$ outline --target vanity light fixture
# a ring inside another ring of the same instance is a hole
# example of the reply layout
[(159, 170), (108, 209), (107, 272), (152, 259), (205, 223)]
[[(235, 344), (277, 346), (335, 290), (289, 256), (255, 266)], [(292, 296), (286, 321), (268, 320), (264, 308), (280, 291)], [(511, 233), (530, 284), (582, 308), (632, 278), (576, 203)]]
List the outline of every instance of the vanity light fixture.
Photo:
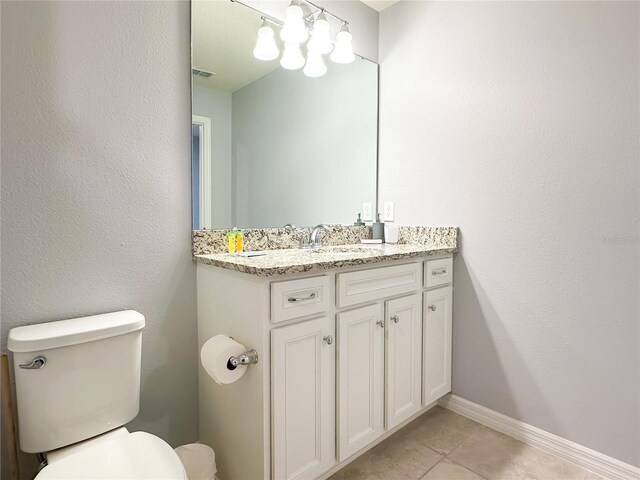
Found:
[(274, 35), (274, 31), (265, 18), (263, 16), (263, 22), (258, 31), (258, 36), (256, 45), (253, 51), (254, 56), (259, 60), (268, 61), (276, 59), (281, 54), (275, 42)]
[[(345, 64), (353, 62), (355, 58), (352, 47), (352, 38), (347, 21), (307, 0), (292, 0), (286, 11), (284, 25), (275, 20), (263, 16), (261, 25), (258, 31), (258, 38), (253, 53), (257, 59), (267, 61), (276, 59), (280, 53), (275, 41), (275, 35), (271, 24), (281, 27), (280, 36), (284, 43), (284, 51), (280, 60), (281, 67), (290, 70), (297, 70), (304, 66), (303, 73), (310, 77), (321, 77), (328, 71), (322, 55), (331, 54), (330, 58), (334, 63)], [(332, 42), (330, 32), (331, 26), (326, 15), (332, 16), (343, 24), (336, 38), (335, 47)], [(299, 47), (306, 42), (306, 61)], [(254, 10), (258, 10), (238, 0), (231, 0)], [(308, 6), (315, 8), (316, 12), (310, 13)]]
[(355, 57), (352, 48), (352, 37), (347, 22), (344, 22), (340, 32), (336, 35), (336, 43), (330, 57), (333, 62), (341, 64), (347, 64), (353, 62)]
[(299, 44), (306, 41), (308, 37), (307, 27), (305, 23), (304, 13), (299, 0), (292, 0), (290, 5), (286, 8), (286, 20), (280, 34), (281, 39), (286, 43), (295, 44)]
[(306, 63), (303, 72), (306, 76), (311, 77), (318, 77), (322, 76), (327, 72), (327, 68), (319, 51), (308, 50)]
[(291, 70), (296, 70), (302, 68), (305, 63), (305, 59), (301, 52), (299, 44), (295, 43), (285, 43), (284, 52), (282, 57), (280, 61), (281, 66), (286, 69)]
[(317, 52), (322, 55), (329, 54), (333, 50), (333, 46), (330, 35), (330, 26), (323, 9), (316, 20), (314, 21), (310, 39), (307, 45), (308, 50), (311, 51)]

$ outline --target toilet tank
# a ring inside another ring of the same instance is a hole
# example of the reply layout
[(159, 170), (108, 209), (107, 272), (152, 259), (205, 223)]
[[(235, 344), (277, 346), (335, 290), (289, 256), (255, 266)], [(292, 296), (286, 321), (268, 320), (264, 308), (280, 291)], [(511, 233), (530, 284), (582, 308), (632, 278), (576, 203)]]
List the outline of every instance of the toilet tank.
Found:
[[(9, 332), (8, 349), (13, 352), (20, 445), (22, 450), (30, 453), (45, 452), (72, 444), (116, 428), (132, 420), (138, 414), (139, 404), (142, 330), (145, 324), (144, 315), (130, 310), (14, 328)], [(44, 357), (44, 365), (37, 368), (42, 361), (33, 361), (38, 357)], [(35, 368), (23, 368), (30, 365)]]

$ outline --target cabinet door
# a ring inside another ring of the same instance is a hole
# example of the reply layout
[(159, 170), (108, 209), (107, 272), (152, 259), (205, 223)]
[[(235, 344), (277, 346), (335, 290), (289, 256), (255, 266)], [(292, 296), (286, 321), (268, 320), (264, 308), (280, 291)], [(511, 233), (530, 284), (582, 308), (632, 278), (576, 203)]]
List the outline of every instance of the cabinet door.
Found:
[(420, 294), (415, 294), (386, 302), (386, 315), (385, 322), (387, 326), (386, 355), (386, 425), (388, 429), (393, 428), (418, 411), (421, 407), (422, 331), (422, 298)]
[(272, 436), (273, 478), (278, 480), (285, 479), (316, 478), (335, 464), (335, 350), (334, 337), (335, 323), (327, 317), (323, 317), (272, 330), (272, 373), (271, 377), (272, 399)]
[(426, 292), (424, 304), (424, 331), (423, 404), (428, 405), (451, 391), (452, 325), (452, 287), (449, 286)]
[(337, 416), (339, 462), (360, 450), (379, 437), (384, 432), (384, 412), (383, 408), (384, 396), (384, 338), (383, 305), (376, 304), (341, 313), (337, 315), (338, 345), (337, 370), (338, 376), (337, 387), (338, 409)]

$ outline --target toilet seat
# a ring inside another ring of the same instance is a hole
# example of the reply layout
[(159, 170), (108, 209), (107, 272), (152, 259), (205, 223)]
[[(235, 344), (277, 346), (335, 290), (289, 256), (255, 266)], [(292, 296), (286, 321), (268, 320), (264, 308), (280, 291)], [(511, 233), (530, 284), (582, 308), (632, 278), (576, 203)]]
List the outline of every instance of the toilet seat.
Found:
[(174, 480), (186, 480), (187, 476), (182, 463), (172, 448), (160, 438), (145, 432), (128, 433), (125, 429), (118, 429), (118, 433), (112, 432), (100, 437), (66, 448), (48, 455), (49, 464), (36, 476), (36, 480), (108, 479), (149, 480), (169, 479)]

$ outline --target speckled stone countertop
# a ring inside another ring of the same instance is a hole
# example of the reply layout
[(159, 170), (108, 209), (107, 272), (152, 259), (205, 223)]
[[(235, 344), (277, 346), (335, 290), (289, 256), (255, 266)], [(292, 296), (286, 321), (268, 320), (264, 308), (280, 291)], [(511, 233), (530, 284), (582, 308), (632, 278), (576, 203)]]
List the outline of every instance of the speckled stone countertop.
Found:
[(407, 259), (425, 256), (449, 254), (458, 251), (457, 238), (455, 243), (429, 244), (406, 244), (356, 245), (330, 246), (317, 249), (286, 249), (265, 251), (266, 255), (253, 257), (241, 257), (230, 254), (219, 254), (195, 255), (196, 262), (254, 275), (266, 277), (299, 273), (311, 271), (378, 263), (395, 260)]

